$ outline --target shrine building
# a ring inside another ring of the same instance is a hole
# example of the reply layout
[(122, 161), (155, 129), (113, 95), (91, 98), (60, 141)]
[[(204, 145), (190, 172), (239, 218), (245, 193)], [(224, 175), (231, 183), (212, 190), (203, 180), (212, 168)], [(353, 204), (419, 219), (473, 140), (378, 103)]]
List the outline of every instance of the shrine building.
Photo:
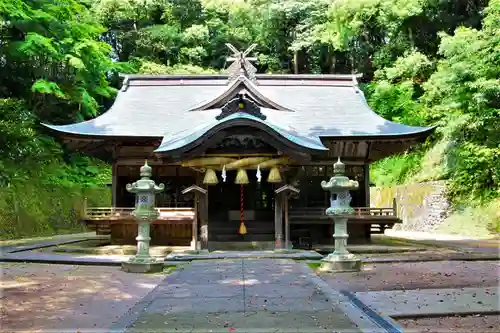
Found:
[(238, 246), (245, 248), (313, 247), (332, 244), (333, 223), (324, 213), (330, 202), (329, 194), (322, 189), (320, 183), (333, 175), (333, 164), (340, 158), (346, 167), (346, 175), (360, 183), (360, 189), (351, 193), (356, 214), (348, 222), (349, 242), (367, 242), (373, 232), (381, 232), (399, 222), (395, 207), (370, 207), (369, 170), (370, 163), (405, 150), (429, 137), (434, 128), (409, 126), (389, 121), (371, 111), (354, 75), (290, 75), (258, 74), (247, 56), (231, 47), (234, 53), (233, 64), (221, 75), (125, 75), (123, 84), (113, 105), (104, 113), (91, 120), (67, 125), (45, 125), (72, 149), (101, 159), (112, 164), (112, 202), (110, 207), (86, 207), (83, 220), (100, 234), (110, 234), (112, 244), (136, 244), (137, 224), (130, 215), (135, 203), (134, 195), (126, 191), (126, 184), (139, 180), (139, 169), (146, 160), (153, 170), (153, 181), (165, 184), (165, 190), (155, 198), (161, 216), (151, 227), (152, 245), (191, 245), (212, 250)]

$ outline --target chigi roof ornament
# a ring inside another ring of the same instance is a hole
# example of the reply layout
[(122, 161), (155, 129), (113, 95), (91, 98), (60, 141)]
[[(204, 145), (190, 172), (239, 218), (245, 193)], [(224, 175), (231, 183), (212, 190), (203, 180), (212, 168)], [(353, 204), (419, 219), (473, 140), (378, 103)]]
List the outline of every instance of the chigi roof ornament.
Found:
[(242, 52), (237, 49), (230, 43), (226, 43), (226, 45), (233, 53), (232, 57), (228, 57), (225, 61), (232, 61), (232, 64), (224, 71), (229, 74), (229, 81), (232, 81), (240, 75), (245, 75), (249, 80), (255, 81), (256, 77), (257, 69), (250, 62), (259, 60), (255, 57), (247, 57), (250, 52), (254, 50), (257, 44), (253, 44), (249, 47), (243, 52)]

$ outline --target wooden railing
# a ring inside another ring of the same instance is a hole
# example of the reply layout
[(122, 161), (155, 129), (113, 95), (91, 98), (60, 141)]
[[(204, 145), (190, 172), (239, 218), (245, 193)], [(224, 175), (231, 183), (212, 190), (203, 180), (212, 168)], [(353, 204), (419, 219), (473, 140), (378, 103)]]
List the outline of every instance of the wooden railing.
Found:
[[(130, 207), (87, 207), (84, 211), (84, 218), (88, 220), (118, 219), (124, 219), (131, 218), (131, 214), (134, 208)], [(157, 209), (159, 213), (159, 220), (188, 220), (193, 219), (195, 214), (194, 209), (190, 207), (172, 208), (165, 208), (161, 207)]]
[[(396, 209), (392, 207), (375, 208), (373, 207), (354, 207), (355, 215), (359, 217), (378, 216), (392, 216), (396, 217)], [(290, 209), (290, 217), (304, 217), (308, 216), (313, 217), (322, 216), (326, 216), (325, 212), (326, 208), (296, 208), (294, 209)]]
[(372, 207), (356, 207), (355, 210), (355, 214), (358, 216), (396, 216), (396, 209), (393, 207), (376, 208)]

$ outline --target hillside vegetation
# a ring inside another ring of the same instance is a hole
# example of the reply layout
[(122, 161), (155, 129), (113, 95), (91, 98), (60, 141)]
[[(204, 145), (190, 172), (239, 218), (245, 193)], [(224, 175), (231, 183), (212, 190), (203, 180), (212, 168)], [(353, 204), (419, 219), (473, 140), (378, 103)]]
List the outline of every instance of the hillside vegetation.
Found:
[[(0, 3), (0, 165), (0, 236), (5, 238), (78, 229), (74, 216), (87, 191), (99, 189), (110, 180), (109, 166), (68, 151), (63, 144), (55, 142), (39, 124), (45, 122), (62, 124), (88, 119), (105, 111), (113, 101), (120, 83), (118, 73), (216, 73), (226, 66), (225, 59), (230, 53), (224, 44), (229, 42), (242, 50), (256, 42), (257, 69), (264, 73), (363, 73), (362, 87), (375, 111), (387, 119), (412, 125), (437, 126), (436, 133), (424, 144), (404, 154), (377, 162), (372, 169), (372, 181), (382, 186), (408, 182), (443, 179), (449, 183), (449, 195), (458, 213), (463, 210), (488, 221), (492, 233), (499, 226), (500, 168), (500, 0), (132, 0), (5, 0)], [(102, 196), (91, 195), (91, 200), (101, 200)]]

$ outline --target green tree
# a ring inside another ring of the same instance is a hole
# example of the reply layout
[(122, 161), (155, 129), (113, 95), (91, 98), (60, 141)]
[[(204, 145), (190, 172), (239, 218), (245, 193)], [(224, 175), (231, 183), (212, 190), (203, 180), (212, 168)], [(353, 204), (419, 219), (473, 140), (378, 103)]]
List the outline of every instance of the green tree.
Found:
[(96, 115), (102, 103), (113, 96), (115, 89), (110, 86), (108, 76), (115, 68), (110, 56), (111, 49), (109, 45), (98, 40), (105, 29), (97, 23), (88, 9), (82, 2), (74, 0), (49, 1), (43, 0), (28, 0), (24, 1), (8, 0), (0, 9), (0, 19), (2, 23), (0, 31), (2, 44), (0, 56), (3, 60), (0, 64), (2, 73), (0, 80), (0, 90), (4, 97), (12, 97), (24, 99), (33, 112), (42, 120), (61, 121), (72, 121), (76, 117), (81, 119)]

